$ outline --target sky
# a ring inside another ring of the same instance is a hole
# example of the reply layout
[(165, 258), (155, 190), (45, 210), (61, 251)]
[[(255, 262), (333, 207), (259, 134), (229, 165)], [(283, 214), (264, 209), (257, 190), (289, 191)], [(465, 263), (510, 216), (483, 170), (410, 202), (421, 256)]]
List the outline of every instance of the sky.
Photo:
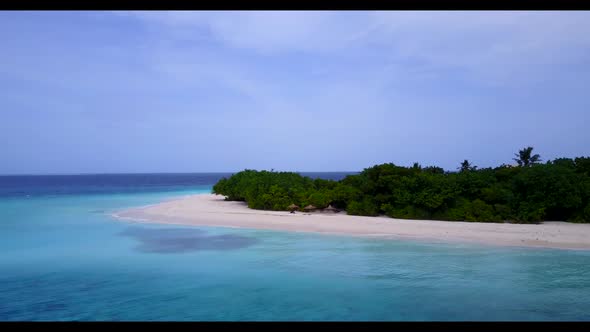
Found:
[(220, 11), (132, 12), (116, 11), (28, 12), (0, 11), (0, 174), (61, 174), (170, 172), (232, 172), (246, 169), (296, 171), (357, 171), (386, 161), (407, 167), (416, 162), (455, 170), (465, 158), (482, 168), (511, 162), (517, 150), (530, 145), (543, 158), (590, 156), (590, 12), (507, 11), (313, 11)]

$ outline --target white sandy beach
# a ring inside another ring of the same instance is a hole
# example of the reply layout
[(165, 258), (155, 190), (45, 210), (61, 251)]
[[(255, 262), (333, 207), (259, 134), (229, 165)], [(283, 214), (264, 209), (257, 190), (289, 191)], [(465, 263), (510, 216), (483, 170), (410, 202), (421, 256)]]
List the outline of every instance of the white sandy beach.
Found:
[(349, 216), (343, 212), (335, 214), (297, 212), (293, 214), (286, 212), (252, 210), (248, 208), (244, 202), (225, 202), (223, 196), (205, 194), (190, 196), (153, 205), (117, 212), (114, 216), (121, 219), (167, 224), (179, 224), (197, 226), (233, 227), (272, 230), (306, 232), (391, 238), (420, 239), (442, 241), (468, 242), (497, 245), (539, 247), (569, 249), (590, 249), (590, 224), (576, 224), (561, 222), (546, 222), (542, 224), (510, 224), (488, 223), (454, 222), (427, 220), (407, 220), (378, 217)]

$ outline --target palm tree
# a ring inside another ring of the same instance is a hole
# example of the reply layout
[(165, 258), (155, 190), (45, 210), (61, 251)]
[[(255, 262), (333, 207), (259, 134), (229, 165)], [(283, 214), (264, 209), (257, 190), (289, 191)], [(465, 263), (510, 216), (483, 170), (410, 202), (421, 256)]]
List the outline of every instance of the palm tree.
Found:
[(473, 166), (468, 160), (464, 160), (461, 164), (461, 165), (458, 169), (462, 172), (471, 171), (476, 169), (477, 167), (478, 166)]
[(528, 167), (541, 161), (539, 154), (532, 155), (532, 153), (533, 147), (528, 147), (519, 151), (519, 153), (514, 155), (518, 158), (513, 158), (518, 164), (520, 166)]

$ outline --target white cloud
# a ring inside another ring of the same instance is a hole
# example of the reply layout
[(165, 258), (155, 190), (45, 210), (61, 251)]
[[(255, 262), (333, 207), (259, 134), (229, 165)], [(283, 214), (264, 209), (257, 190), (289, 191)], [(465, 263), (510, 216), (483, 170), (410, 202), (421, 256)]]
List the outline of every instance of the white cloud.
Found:
[(253, 50), (265, 54), (274, 54), (289, 51), (310, 51), (317, 52), (338, 49), (350, 41), (363, 25), (354, 24), (354, 21), (363, 18), (368, 19), (365, 14), (360, 16), (345, 13), (314, 11), (310, 12), (272, 11), (218, 12), (176, 11), (166, 12), (124, 12), (123, 15), (130, 15), (150, 23), (154, 23), (170, 29), (169, 33), (186, 36), (199, 30), (205, 31), (218, 41), (233, 47)]
[(375, 57), (393, 63), (409, 60), (417, 62), (428, 72), (443, 69), (457, 69), (484, 80), (508, 81), (558, 65), (587, 60), (590, 47), (590, 14), (585, 12), (477, 12), (471, 11), (461, 12), (395, 11), (373, 12), (327, 12), (323, 11), (305, 12), (274, 11), (218, 12), (182, 12), (131, 12), (126, 14), (166, 29), (168, 36), (203, 38), (204, 33), (213, 40), (227, 47), (251, 51), (263, 55), (274, 55), (292, 52), (304, 52), (343, 57), (358, 57), (359, 62), (370, 61)]

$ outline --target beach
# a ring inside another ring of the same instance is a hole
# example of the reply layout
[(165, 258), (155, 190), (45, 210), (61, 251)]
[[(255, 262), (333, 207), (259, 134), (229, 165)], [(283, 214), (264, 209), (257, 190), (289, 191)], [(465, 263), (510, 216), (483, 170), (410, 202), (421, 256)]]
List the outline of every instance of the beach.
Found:
[(210, 194), (200, 194), (167, 201), (152, 205), (129, 209), (117, 212), (113, 216), (119, 219), (151, 223), (240, 228), (297, 232), (304, 232), (371, 237), (390, 239), (406, 239), (466, 243), (477, 243), (491, 245), (590, 250), (590, 224), (578, 224), (563, 222), (545, 222), (541, 224), (524, 224), (457, 222), (430, 220), (406, 220), (381, 217), (350, 216), (343, 213), (304, 212), (266, 211), (249, 209), (244, 202), (235, 202), (225, 201), (223, 196)]

